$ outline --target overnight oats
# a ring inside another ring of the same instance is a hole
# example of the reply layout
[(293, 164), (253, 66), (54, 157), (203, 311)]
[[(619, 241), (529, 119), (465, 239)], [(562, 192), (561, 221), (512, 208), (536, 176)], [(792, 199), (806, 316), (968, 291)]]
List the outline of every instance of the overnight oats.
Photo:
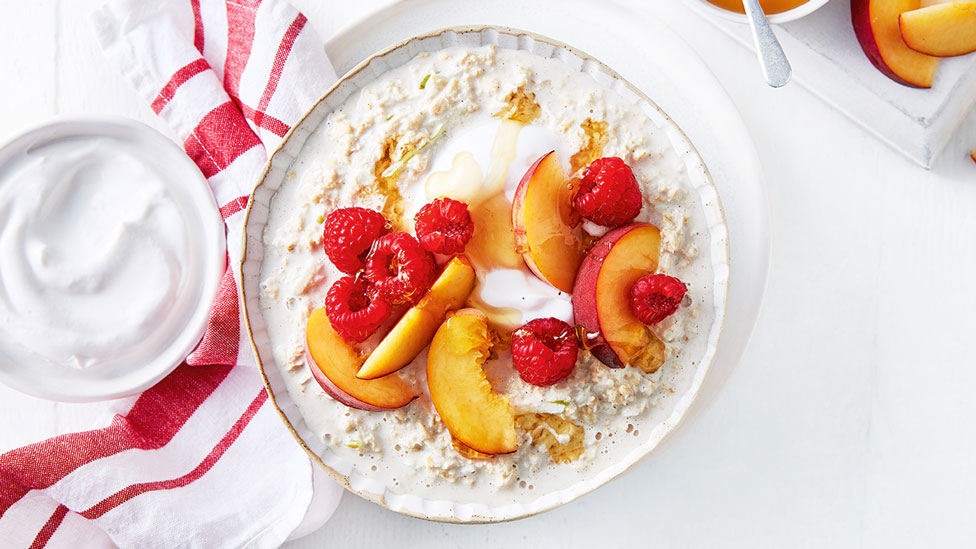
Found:
[(562, 61), (489, 45), (421, 53), (353, 94), (312, 133), (270, 205), (260, 277), (260, 305), (276, 366), (309, 429), (346, 468), (390, 491), (431, 499), (504, 503), (533, 500), (604, 468), (632, 452), (671, 416), (675, 391), (685, 392), (716, 328), (713, 246), (700, 194), (695, 191), (684, 161), (657, 119)]

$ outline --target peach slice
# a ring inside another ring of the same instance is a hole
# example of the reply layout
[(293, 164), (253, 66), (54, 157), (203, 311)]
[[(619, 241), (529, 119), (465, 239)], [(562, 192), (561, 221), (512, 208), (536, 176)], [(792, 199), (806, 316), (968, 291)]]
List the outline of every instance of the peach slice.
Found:
[(963, 55), (976, 51), (976, 3), (947, 2), (902, 13), (899, 17), (899, 25), (901, 36), (908, 47), (918, 52), (932, 56), (945, 57)]
[(572, 204), (574, 190), (554, 152), (550, 152), (534, 163), (521, 180), (514, 197), (512, 209), (512, 219), (517, 247), (531, 271), (561, 291), (571, 293), (576, 274), (583, 257), (581, 221)]
[(617, 368), (630, 364), (637, 366), (647, 373), (655, 371), (662, 365), (666, 357), (666, 347), (649, 327), (640, 322), (631, 310), (629, 302), (630, 289), (638, 279), (657, 270), (661, 243), (658, 227), (643, 223), (631, 223), (610, 231), (597, 242), (584, 259), (576, 279), (572, 299), (575, 320), (587, 333), (583, 344), (605, 365)]
[(396, 371), (411, 363), (431, 341), (437, 329), (443, 321), (447, 312), (461, 307), (473, 288), (475, 281), (475, 273), (467, 259), (462, 256), (458, 256), (451, 259), (426, 295), (405, 313), (364, 362), (356, 376), (361, 379), (376, 379)]
[(517, 447), (514, 412), (506, 396), (496, 393), (492, 388), (482, 367), (489, 358), (492, 342), (486, 316), (475, 309), (463, 309), (446, 320), (437, 331), (430, 346), (427, 362), (427, 380), (430, 396), (435, 408), (452, 436), (465, 446), (483, 454), (500, 454), (514, 452)]
[(411, 402), (419, 394), (397, 374), (380, 379), (369, 381), (358, 379), (356, 374), (360, 367), (361, 360), (355, 351), (332, 327), (324, 308), (320, 308), (311, 313), (306, 326), (306, 359), (314, 378), (328, 395), (347, 406), (368, 411), (384, 411), (399, 408)]
[(902, 39), (899, 27), (899, 17), (902, 13), (919, 9), (921, 0), (851, 0), (851, 8), (853, 28), (862, 48), (872, 64), (888, 77), (905, 85), (923, 88), (930, 88), (940, 59), (917, 52), (909, 47)]

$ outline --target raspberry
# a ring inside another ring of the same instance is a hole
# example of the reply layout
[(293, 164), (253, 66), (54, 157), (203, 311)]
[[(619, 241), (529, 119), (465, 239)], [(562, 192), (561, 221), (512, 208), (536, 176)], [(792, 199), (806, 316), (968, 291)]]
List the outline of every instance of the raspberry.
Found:
[(631, 221), (640, 213), (642, 205), (642, 197), (636, 180), (630, 167), (617, 157), (604, 157), (594, 161), (585, 170), (577, 193), (574, 199), (575, 206), (580, 215), (592, 222), (607, 227), (615, 227)]
[(375, 240), (389, 231), (387, 220), (380, 212), (359, 207), (349, 207), (331, 211), (324, 222), (323, 241), (324, 249), (328, 257), (339, 270), (348, 274), (354, 274), (364, 268), (366, 256)]
[(463, 252), (466, 244), (472, 237), (475, 228), (466, 204), (450, 198), (439, 198), (422, 207), (415, 217), (415, 231), (422, 246), (428, 251), (443, 254), (455, 254)]
[(630, 289), (630, 306), (632, 311), (639, 320), (646, 324), (656, 324), (674, 313), (679, 307), (687, 289), (684, 283), (677, 278), (661, 274), (651, 274), (638, 279)]
[(405, 303), (412, 303), (419, 299), (433, 283), (435, 266), (431, 256), (412, 235), (404, 232), (395, 232), (384, 235), (375, 241), (366, 261), (365, 275), (376, 287), (380, 296), (394, 304)]
[(364, 341), (387, 320), (391, 313), (390, 304), (376, 295), (376, 291), (367, 280), (358, 276), (346, 276), (336, 281), (328, 291), (326, 299), (326, 312), (332, 326), (346, 341), (354, 343)]
[(568, 376), (572, 371), (576, 363), (578, 352), (578, 344), (573, 327), (565, 322), (555, 318), (543, 318), (530, 321), (513, 332), (511, 349), (514, 365), (523, 380), (533, 385), (542, 386), (552, 385)]

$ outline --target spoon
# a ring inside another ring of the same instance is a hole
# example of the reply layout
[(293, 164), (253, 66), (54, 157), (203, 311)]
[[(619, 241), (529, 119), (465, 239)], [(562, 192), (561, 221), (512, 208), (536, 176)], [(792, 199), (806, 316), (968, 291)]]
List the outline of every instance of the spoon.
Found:
[(745, 11), (749, 20), (758, 56), (760, 60), (763, 75), (768, 85), (775, 88), (783, 87), (790, 79), (792, 72), (789, 62), (769, 24), (758, 0), (743, 0)]

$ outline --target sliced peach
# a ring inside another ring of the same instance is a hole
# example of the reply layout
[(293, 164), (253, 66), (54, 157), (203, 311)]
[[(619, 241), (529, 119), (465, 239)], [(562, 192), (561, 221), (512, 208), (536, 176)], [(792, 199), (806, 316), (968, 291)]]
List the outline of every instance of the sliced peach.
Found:
[(656, 371), (666, 359), (666, 347), (650, 328), (642, 323), (631, 311), (629, 300), (631, 287), (640, 278), (657, 270), (660, 252), (660, 233), (657, 227), (643, 223), (631, 223), (607, 232), (594, 246), (583, 261), (576, 279), (572, 298), (575, 320), (587, 332), (584, 344), (599, 360), (608, 366), (618, 368), (631, 363), (646, 372)]
[(525, 174), (516, 190), (512, 208), (512, 219), (516, 243), (527, 266), (538, 276), (563, 292), (570, 293), (579, 267), (583, 257), (581, 221), (572, 204), (574, 190), (554, 152), (550, 152), (534, 163)]
[(923, 88), (930, 88), (940, 59), (917, 52), (909, 47), (902, 39), (899, 27), (899, 17), (902, 13), (919, 9), (921, 0), (851, 0), (851, 8), (853, 28), (863, 50), (873, 65), (888, 77), (902, 84)]
[(350, 407), (372, 411), (383, 411), (399, 408), (410, 402), (419, 395), (410, 385), (397, 374), (370, 381), (358, 379), (356, 374), (361, 365), (361, 360), (354, 349), (333, 329), (324, 308), (320, 308), (312, 312), (306, 324), (306, 359), (314, 378), (326, 393), (338, 401)]
[(902, 38), (909, 48), (921, 53), (933, 56), (944, 57), (963, 55), (976, 51), (976, 3), (968, 4), (948, 2), (902, 13), (899, 17), (899, 27)]
[(451, 434), (465, 446), (483, 454), (500, 454), (514, 452), (517, 446), (514, 412), (506, 396), (496, 393), (492, 388), (483, 369), (484, 363), (488, 360), (492, 344), (492, 338), (485, 315), (474, 309), (463, 309), (446, 320), (437, 331), (430, 346), (427, 362), (427, 380), (430, 396), (436, 410)]
[(437, 329), (442, 323), (447, 312), (461, 307), (472, 290), (475, 282), (475, 272), (466, 258), (459, 256), (451, 259), (426, 295), (405, 313), (364, 362), (357, 375), (361, 379), (376, 379), (396, 371), (411, 363), (431, 341)]

